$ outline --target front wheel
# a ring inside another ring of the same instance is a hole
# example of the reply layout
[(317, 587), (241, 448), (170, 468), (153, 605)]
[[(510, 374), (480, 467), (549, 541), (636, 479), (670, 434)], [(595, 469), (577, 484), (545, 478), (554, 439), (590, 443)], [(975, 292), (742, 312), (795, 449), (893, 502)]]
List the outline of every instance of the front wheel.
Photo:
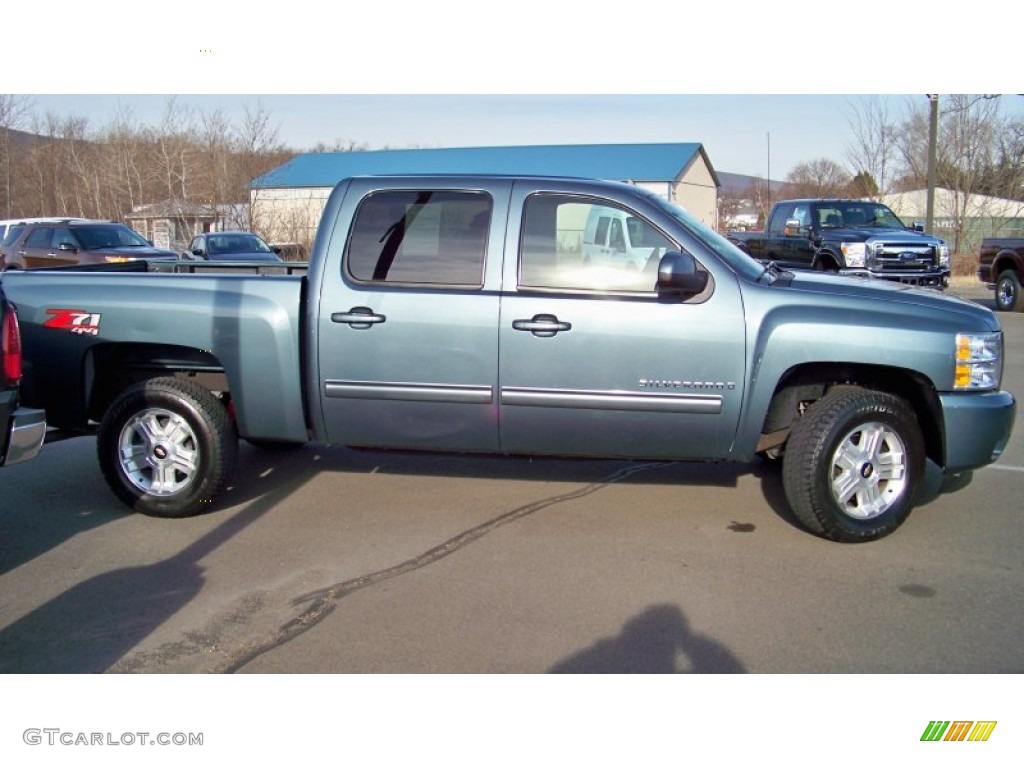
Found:
[(1015, 311), (1024, 311), (1024, 303), (1020, 299), (1021, 286), (1020, 280), (1016, 272), (1011, 269), (1000, 273), (998, 277), (995, 292), (995, 306), (997, 310), (1006, 312)]
[(100, 425), (97, 442), (99, 463), (107, 483), (118, 497), (135, 510), (155, 517), (176, 518), (193, 515), (207, 508), (234, 470), (237, 454), (237, 444), (232, 423), (224, 406), (206, 389), (193, 382), (167, 378), (158, 378), (139, 383), (122, 392), (110, 406)]
[(879, 539), (895, 531), (911, 512), (924, 471), (925, 459), (924, 443), (920, 428), (909, 403), (893, 395), (864, 389), (843, 389), (829, 393), (811, 406), (796, 424), (787, 443), (783, 467), (783, 484), (789, 504), (798, 520), (812, 532), (835, 541), (858, 542)]

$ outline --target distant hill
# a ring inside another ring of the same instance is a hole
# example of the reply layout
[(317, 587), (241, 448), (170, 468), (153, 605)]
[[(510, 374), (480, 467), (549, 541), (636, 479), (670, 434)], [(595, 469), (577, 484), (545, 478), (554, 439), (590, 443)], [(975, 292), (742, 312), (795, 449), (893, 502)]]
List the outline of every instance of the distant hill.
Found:
[[(717, 174), (721, 183), (720, 192), (720, 196), (735, 198), (742, 197), (750, 188), (756, 179), (763, 181), (763, 177), (754, 176), (718, 171)], [(773, 192), (777, 190), (780, 191), (785, 187), (785, 182), (776, 180), (772, 180), (771, 185)]]
[(13, 152), (24, 152), (28, 151), (41, 142), (49, 140), (44, 137), (36, 134), (12, 129), (0, 129), (6, 132), (10, 150)]

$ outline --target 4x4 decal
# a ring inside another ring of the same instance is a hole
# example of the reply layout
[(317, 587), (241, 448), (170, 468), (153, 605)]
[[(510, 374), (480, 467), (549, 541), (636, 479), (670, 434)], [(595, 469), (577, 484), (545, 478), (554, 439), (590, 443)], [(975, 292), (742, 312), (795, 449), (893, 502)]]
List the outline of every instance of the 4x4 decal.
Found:
[(59, 330), (66, 330), (76, 334), (82, 334), (96, 336), (100, 329), (101, 313), (92, 313), (77, 309), (59, 309), (55, 308), (46, 310), (52, 317), (44, 323), (44, 327)]

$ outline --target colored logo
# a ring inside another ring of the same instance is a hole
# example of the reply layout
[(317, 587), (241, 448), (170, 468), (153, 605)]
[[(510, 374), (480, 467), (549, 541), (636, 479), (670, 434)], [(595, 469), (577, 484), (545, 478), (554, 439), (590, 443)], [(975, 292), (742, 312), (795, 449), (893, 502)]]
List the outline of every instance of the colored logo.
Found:
[(997, 725), (997, 721), (931, 721), (921, 737), (920, 741), (987, 741)]
[(47, 313), (53, 316), (43, 324), (46, 328), (69, 331), (73, 333), (96, 336), (100, 329), (101, 313), (90, 313), (82, 310), (72, 309), (46, 309)]

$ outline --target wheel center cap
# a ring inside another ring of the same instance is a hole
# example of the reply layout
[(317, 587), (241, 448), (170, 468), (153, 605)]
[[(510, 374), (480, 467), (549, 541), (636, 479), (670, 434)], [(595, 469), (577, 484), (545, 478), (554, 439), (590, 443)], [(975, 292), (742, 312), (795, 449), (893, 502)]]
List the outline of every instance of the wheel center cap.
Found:
[(166, 447), (162, 445), (157, 445), (154, 449), (153, 453), (155, 457), (159, 460), (163, 460), (168, 459), (169, 453)]
[(861, 476), (865, 479), (869, 479), (874, 473), (874, 469), (872, 463), (865, 463), (861, 469)]

